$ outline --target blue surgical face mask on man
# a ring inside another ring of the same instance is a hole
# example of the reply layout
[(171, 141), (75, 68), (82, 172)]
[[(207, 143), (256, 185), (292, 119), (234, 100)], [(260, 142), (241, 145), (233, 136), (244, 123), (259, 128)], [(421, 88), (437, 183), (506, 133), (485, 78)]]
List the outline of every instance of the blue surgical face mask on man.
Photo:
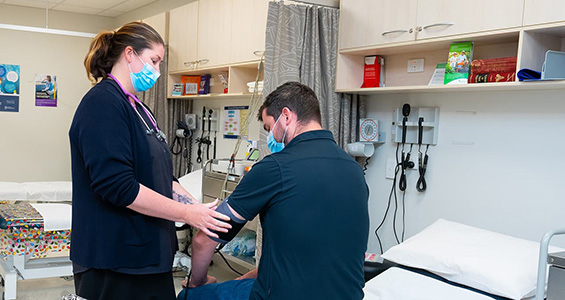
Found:
[(160, 73), (156, 70), (149, 64), (145, 62), (135, 53), (136, 55), (144, 65), (141, 71), (136, 73), (132, 72), (130, 64), (127, 65), (130, 69), (130, 76), (134, 90), (137, 92), (142, 92), (147, 90), (151, 88), (155, 84), (156, 80), (160, 77)]
[(289, 127), (285, 128), (285, 129), (282, 140), (281, 142), (277, 142), (273, 136), (273, 132), (276, 126), (282, 115), (282, 112), (281, 114), (271, 129), (268, 136), (267, 141), (267, 145), (271, 153), (276, 153), (281, 151), (285, 148), (284, 141), (286, 136), (286, 132), (288, 128)]

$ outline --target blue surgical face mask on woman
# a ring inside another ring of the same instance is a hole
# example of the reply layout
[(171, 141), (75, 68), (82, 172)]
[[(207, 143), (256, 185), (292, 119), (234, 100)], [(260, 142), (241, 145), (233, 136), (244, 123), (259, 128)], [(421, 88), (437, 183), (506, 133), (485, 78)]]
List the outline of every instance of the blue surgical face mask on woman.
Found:
[(134, 52), (136, 55), (144, 65), (141, 71), (136, 73), (132, 72), (130, 64), (128, 62), (128, 66), (130, 70), (130, 76), (134, 90), (137, 92), (142, 92), (147, 90), (151, 88), (155, 84), (156, 80), (160, 77), (160, 73), (156, 70), (149, 64), (145, 62)]
[(289, 127), (285, 128), (285, 129), (282, 140), (281, 142), (277, 142), (274, 137), (273, 134), (274, 129), (276, 126), (282, 115), (282, 112), (281, 114), (271, 129), (268, 136), (267, 141), (267, 145), (271, 153), (276, 153), (281, 151), (285, 148), (284, 141), (286, 136), (286, 132), (288, 128)]

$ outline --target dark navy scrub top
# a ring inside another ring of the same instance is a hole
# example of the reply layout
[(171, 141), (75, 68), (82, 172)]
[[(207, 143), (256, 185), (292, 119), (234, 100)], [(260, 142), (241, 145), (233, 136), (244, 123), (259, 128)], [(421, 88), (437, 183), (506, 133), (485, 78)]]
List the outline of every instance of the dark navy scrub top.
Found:
[(336, 144), (331, 133), (325, 130), (304, 132), (293, 139), (281, 152), (269, 155), (255, 165), (243, 179), (228, 199), (230, 206), (247, 220), (251, 220), (259, 213), (263, 229), (263, 243), (258, 275), (249, 299), (362, 299), (364, 283), (363, 263), (367, 246), (369, 225), (368, 206), (368, 189), (361, 167)]
[[(75, 273), (91, 268), (108, 269), (123, 273), (134, 274), (153, 274), (171, 271), (174, 254), (177, 248), (177, 243), (174, 222), (140, 214), (127, 208), (136, 198), (141, 184), (167, 197), (172, 198), (173, 169), (170, 153), (165, 141), (161, 141), (153, 134), (148, 135), (146, 127), (116, 82), (110, 79), (105, 79), (92, 88), (84, 97), (77, 109), (69, 132), (71, 147), (73, 193), (73, 218), (71, 236), (71, 259), (74, 264)], [(151, 129), (151, 122), (138, 103), (137, 110)]]

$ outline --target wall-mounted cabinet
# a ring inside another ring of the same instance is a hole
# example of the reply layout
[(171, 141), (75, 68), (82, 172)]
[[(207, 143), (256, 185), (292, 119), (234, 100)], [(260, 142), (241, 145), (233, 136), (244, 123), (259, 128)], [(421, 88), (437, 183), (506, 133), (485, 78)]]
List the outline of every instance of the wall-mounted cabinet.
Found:
[[(339, 49), (345, 49), (363, 47), (374, 45), (408, 41), (413, 41), (415, 38), (414, 25), (416, 17), (417, 0), (378, 1), (364, 0), (341, 0), (340, 17), (339, 44)], [(396, 13), (386, 13), (389, 12), (402, 12), (402, 14)]]
[[(473, 59), (484, 59), (514, 56), (518, 57), (516, 71), (527, 68), (540, 71), (547, 50), (565, 51), (565, 20), (561, 16), (561, 21), (539, 25), (522, 26), (522, 16), (526, 20), (529, 13), (528, 6), (537, 5), (537, 0), (509, 0), (489, 2), (481, 0), (466, 4), (464, 16), (449, 7), (447, 1), (434, 1), (414, 0), (418, 5), (416, 23), (421, 25), (414, 27), (412, 40), (383, 40), (382, 32), (373, 33), (372, 38), (367, 38), (354, 40), (345, 33), (355, 32), (354, 28), (363, 24), (369, 28), (379, 22), (367, 12), (363, 18), (361, 5), (354, 5), (353, 0), (342, 0), (340, 32), (340, 50), (338, 55), (336, 81), (336, 91), (341, 92), (366, 94), (385, 93), (406, 93), (472, 91), (491, 90), (565, 89), (565, 81), (543, 82), (518, 82), (484, 83), (451, 86), (451, 85), (428, 86), (436, 65), (447, 61), (450, 44), (455, 42), (470, 41), (474, 43)], [(364, 57), (370, 55), (379, 55), (384, 57), (385, 78), (385, 87), (373, 88), (362, 88), (364, 68)], [(407, 73), (407, 61), (415, 58), (425, 58), (424, 72)], [(548, 5), (556, 1), (542, 0), (539, 5)], [(384, 28), (382, 24), (378, 27), (389, 31), (393, 28)], [(437, 25), (425, 28), (424, 24)], [(406, 15), (412, 15), (409, 8)], [(399, 33), (399, 38), (403, 35), (408, 33)], [(527, 11), (523, 13), (524, 4)]]
[(417, 8), (416, 29), (416, 39), (423, 39), (450, 36), (510, 28), (520, 27), (522, 23), (524, 0), (476, 0), (463, 3), (458, 3), (451, 0), (418, 0)]
[(232, 14), (232, 10), (233, 0), (199, 0), (198, 27), (197, 57), (200, 62), (199, 66), (206, 68), (208, 67), (226, 64), (230, 63), (231, 40)]
[(147, 18), (141, 20), (141, 21), (148, 24), (154, 28), (161, 36), (166, 44), (168, 44), (169, 24), (169, 14), (170, 13), (166, 12)]
[(565, 21), (565, 1), (561, 0), (525, 0), (524, 7), (524, 20), (523, 25), (534, 25), (547, 23)]
[(174, 72), (191, 68), (193, 62), (197, 61), (198, 16), (198, 12), (199, 2), (197, 1), (177, 8), (170, 11), (169, 22), (169, 72)]
[[(178, 8), (170, 12), (169, 73), (169, 80), (168, 95), (172, 98), (218, 97), (227, 97), (248, 94), (247, 83), (255, 80), (260, 52), (264, 51), (265, 43), (266, 22), (268, 10), (268, 0), (200, 0)], [(214, 78), (215, 84), (211, 88), (210, 95), (202, 96), (191, 96), (171, 97), (172, 83), (180, 83), (180, 76), (211, 74)], [(228, 94), (223, 93), (223, 88), (217, 76), (221, 73), (227, 73), (229, 78)]]
[(515, 28), (522, 25), (523, 0), (477, 0), (459, 5), (449, 0), (386, 0), (382, 1), (364, 0), (341, 0), (340, 29), (340, 49), (344, 50), (353, 48), (370, 47), (386, 44), (408, 42), (432, 38), (442, 37), (473, 33), (506, 28)]
[(265, 47), (266, 24), (269, 0), (233, 0), (232, 13), (231, 40), (230, 63), (236, 63), (256, 60), (259, 58), (258, 53), (264, 51)]

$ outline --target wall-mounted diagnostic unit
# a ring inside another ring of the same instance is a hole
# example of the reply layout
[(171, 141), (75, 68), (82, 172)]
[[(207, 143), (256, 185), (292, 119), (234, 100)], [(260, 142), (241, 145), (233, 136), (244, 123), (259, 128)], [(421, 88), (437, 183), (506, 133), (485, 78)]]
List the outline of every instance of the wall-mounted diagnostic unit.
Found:
[(420, 143), (424, 145), (436, 145), (438, 138), (439, 108), (412, 107), (408, 106), (408, 113), (406, 113), (406, 107), (398, 108), (394, 111), (392, 131), (392, 140), (397, 143), (416, 144)]

